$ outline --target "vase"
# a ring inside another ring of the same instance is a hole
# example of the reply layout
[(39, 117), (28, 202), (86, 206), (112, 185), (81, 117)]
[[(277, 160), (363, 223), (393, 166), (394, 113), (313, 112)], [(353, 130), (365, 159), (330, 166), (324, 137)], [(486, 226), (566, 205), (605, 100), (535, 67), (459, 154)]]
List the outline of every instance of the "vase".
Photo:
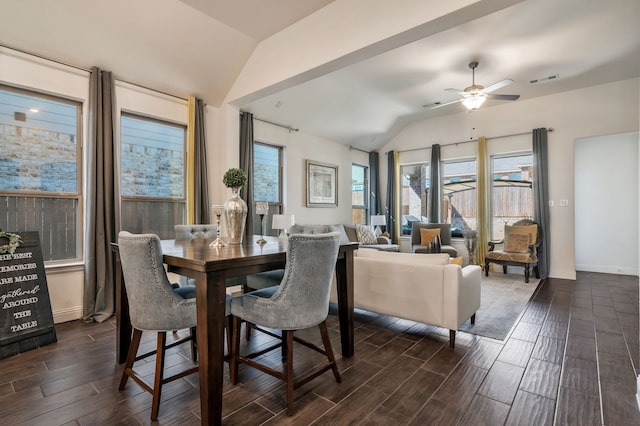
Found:
[(239, 195), (241, 188), (233, 187), (235, 188), (231, 188), (232, 192), (231, 198), (226, 201), (224, 205), (226, 224), (227, 224), (228, 240), (229, 244), (241, 244), (243, 240), (248, 208), (246, 203)]

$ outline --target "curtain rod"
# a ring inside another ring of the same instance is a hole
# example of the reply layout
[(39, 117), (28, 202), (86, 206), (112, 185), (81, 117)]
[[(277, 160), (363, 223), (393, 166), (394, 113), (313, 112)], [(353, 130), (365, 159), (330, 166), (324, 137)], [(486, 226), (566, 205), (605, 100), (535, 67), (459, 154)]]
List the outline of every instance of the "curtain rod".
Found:
[[(253, 119), (259, 121), (269, 124), (287, 129), (290, 132), (298, 132), (299, 130), (300, 129), (296, 128), (286, 125), (274, 122), (256, 117), (254, 115)], [(245, 114), (241, 110), (240, 115)]]
[[(490, 137), (486, 137), (487, 140), (494, 139), (498, 139), (517, 136), (532, 134), (532, 130), (527, 132), (523, 132), (504, 135), (494, 136)], [(445, 144), (441, 144), (441, 147), (446, 146), (456, 145), (474, 142), (478, 141), (477, 137), (476, 139), (471, 139), (469, 140), (450, 143)], [(431, 147), (425, 147), (421, 148), (416, 148), (399, 151), (397, 152), (401, 153), (408, 152), (427, 149)], [(547, 131), (552, 132), (555, 130), (552, 128), (548, 128)], [(389, 153), (387, 151), (385, 154)]]
[(351, 146), (349, 146), (350, 151), (351, 150), (355, 150), (368, 154), (369, 154), (372, 152), (363, 150), (362, 149)]
[[(91, 69), (87, 69), (83, 67), (53, 59), (48, 57), (13, 47), (0, 43), (0, 46), (21, 53), (41, 59), (62, 65), (89, 73), (91, 72)], [(139, 84), (116, 78), (114, 77), (115, 80), (141, 88), (169, 96), (186, 101), (189, 99), (183, 97), (168, 93), (155, 89), (150, 88)]]

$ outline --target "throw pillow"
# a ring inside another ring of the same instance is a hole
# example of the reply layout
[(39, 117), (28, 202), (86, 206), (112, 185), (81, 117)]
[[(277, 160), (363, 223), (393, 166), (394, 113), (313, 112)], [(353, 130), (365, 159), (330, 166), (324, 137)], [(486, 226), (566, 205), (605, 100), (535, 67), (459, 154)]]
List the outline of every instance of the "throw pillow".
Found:
[(372, 226), (366, 225), (362, 225), (356, 224), (356, 232), (359, 244), (368, 245), (377, 244), (377, 238), (374, 231)]
[(538, 227), (534, 223), (533, 225), (521, 226), (517, 226), (505, 225), (505, 237), (511, 233), (520, 234), (530, 234), (530, 244), (536, 244), (537, 234)]
[(435, 228), (431, 229), (427, 228), (420, 228), (421, 244), (422, 246), (426, 246), (430, 244), (433, 240), (436, 235), (440, 237), (440, 228)]
[(504, 252), (521, 253), (529, 253), (530, 234), (526, 233), (521, 234), (517, 233), (512, 233), (505, 235), (504, 246)]
[(453, 264), (457, 265), (461, 267), (462, 267), (462, 260), (463, 260), (462, 256), (459, 256), (455, 258), (451, 258), (450, 263)]

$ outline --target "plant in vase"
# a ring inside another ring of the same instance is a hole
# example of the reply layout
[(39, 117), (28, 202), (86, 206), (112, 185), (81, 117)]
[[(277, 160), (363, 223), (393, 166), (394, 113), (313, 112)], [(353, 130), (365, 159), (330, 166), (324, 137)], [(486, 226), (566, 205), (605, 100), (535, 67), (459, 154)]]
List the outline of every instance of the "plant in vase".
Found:
[(224, 185), (232, 190), (232, 197), (226, 201), (224, 205), (225, 211), (225, 216), (230, 244), (241, 244), (243, 239), (246, 222), (247, 212), (247, 206), (245, 202), (240, 196), (240, 189), (245, 186), (247, 182), (247, 175), (243, 170), (236, 168), (231, 168), (224, 174), (223, 181)]

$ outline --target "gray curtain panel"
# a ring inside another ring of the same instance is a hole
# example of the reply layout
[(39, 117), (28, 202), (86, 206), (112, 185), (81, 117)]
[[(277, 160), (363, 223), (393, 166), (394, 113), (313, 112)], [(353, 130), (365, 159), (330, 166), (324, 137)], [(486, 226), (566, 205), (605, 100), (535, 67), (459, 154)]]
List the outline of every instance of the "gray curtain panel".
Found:
[(396, 192), (395, 188), (396, 184), (395, 179), (396, 172), (395, 159), (395, 151), (390, 151), (387, 155), (388, 170), (387, 193), (387, 197), (386, 204), (387, 210), (385, 214), (387, 226), (387, 232), (389, 232), (391, 242), (397, 242), (396, 229), (396, 219), (395, 215), (396, 209)]
[(440, 169), (440, 144), (434, 144), (431, 149), (430, 175), (429, 192), (429, 196), (428, 200), (429, 206), (429, 223), (441, 223), (441, 201), (442, 197)]
[(254, 141), (253, 122), (253, 113), (242, 112), (240, 118), (240, 151), (239, 168), (243, 170), (247, 174), (248, 178), (246, 187), (241, 192), (241, 197), (245, 200), (248, 209), (247, 216), (247, 221), (245, 229), (245, 236), (247, 240), (252, 237), (254, 228), (253, 213), (254, 208), (253, 203), (253, 180), (252, 176), (253, 168), (253, 145)]
[(542, 230), (543, 238), (540, 255), (538, 261), (538, 266), (541, 278), (547, 278), (550, 266), (550, 253), (549, 248), (550, 234), (550, 218), (548, 200), (549, 200), (548, 189), (548, 133), (546, 128), (538, 128), (533, 130), (533, 138), (532, 142), (533, 150), (533, 168), (534, 166), (533, 180), (534, 221), (538, 223)]
[(195, 224), (210, 224), (210, 213), (208, 187), (205, 129), (205, 115), (204, 111), (205, 105), (202, 99), (195, 98), (195, 126), (194, 133), (195, 137), (194, 156), (194, 170), (195, 198), (194, 202), (195, 218)]
[(369, 181), (370, 195), (369, 205), (370, 211), (370, 215), (378, 215), (382, 211), (381, 204), (380, 194), (379, 189), (379, 154), (376, 152), (369, 152), (369, 161), (370, 183)]
[(86, 254), (83, 311), (85, 322), (101, 322), (113, 316), (115, 304), (115, 287), (113, 269), (113, 256), (109, 243), (116, 242), (119, 229), (119, 193), (117, 184), (116, 149), (114, 142), (115, 120), (114, 82), (112, 73), (93, 67), (90, 74), (89, 119), (88, 140), (85, 146), (87, 161), (86, 232), (84, 238), (84, 245)]

